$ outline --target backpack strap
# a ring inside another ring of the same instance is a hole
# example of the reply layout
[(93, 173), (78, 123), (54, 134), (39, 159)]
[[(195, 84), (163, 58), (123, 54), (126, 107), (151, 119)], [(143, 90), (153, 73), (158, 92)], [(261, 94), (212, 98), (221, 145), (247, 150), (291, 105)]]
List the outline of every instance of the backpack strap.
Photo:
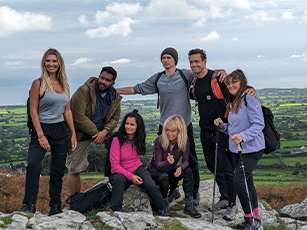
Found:
[[(157, 110), (159, 107), (159, 98), (160, 100), (159, 90), (157, 86), (157, 84), (163, 73), (164, 75), (165, 73), (165, 71), (161, 72), (156, 76), (155, 82), (155, 86), (158, 92), (158, 97), (157, 106)], [(188, 81), (182, 70), (178, 69), (177, 68), (176, 71), (178, 70), (179, 73), (181, 77), (185, 83), (187, 87), (188, 93), (190, 89), (190, 87)]]

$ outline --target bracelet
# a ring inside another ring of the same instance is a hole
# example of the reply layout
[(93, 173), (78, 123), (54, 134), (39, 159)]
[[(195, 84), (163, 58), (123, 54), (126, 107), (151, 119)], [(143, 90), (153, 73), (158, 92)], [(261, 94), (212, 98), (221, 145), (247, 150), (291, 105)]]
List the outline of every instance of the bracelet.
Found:
[(38, 140), (44, 136), (46, 135), (43, 134), (39, 136), (38, 135)]

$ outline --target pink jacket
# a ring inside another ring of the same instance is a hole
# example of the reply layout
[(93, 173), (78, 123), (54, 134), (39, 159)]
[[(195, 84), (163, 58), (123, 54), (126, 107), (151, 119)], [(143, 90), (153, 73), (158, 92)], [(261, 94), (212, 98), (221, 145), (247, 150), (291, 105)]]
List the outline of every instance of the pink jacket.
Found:
[(139, 156), (140, 157), (137, 153), (135, 145), (134, 144), (133, 151), (130, 143), (126, 142), (125, 141), (121, 148), (120, 145), (119, 141), (117, 137), (114, 137), (110, 150), (111, 174), (112, 173), (120, 173), (124, 175), (128, 180), (131, 180), (134, 174), (133, 173), (136, 169), (142, 165), (142, 161), (141, 163)]

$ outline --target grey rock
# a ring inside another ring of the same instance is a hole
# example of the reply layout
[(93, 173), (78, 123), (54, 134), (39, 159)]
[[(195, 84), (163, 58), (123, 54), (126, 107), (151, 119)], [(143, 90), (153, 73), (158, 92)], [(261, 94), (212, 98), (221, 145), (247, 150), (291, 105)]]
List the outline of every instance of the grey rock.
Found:
[(307, 230), (307, 222), (302, 221), (293, 219), (291, 218), (286, 218), (282, 217), (281, 219), (280, 217), (281, 221), (285, 224), (287, 230)]
[(298, 204), (300, 203), (288, 205), (284, 207), (280, 210), (280, 215), (284, 217), (289, 217), (300, 220), (307, 220), (307, 197), (302, 203)]

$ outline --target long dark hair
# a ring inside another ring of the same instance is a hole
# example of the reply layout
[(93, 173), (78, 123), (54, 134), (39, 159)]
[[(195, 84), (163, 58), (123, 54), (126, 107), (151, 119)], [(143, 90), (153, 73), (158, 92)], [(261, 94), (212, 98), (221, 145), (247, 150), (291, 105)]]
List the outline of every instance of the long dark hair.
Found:
[(145, 155), (146, 151), (146, 146), (145, 141), (146, 137), (145, 126), (143, 119), (138, 113), (138, 110), (133, 110), (133, 111), (125, 115), (125, 116), (122, 122), (116, 135), (118, 138), (121, 147), (127, 139), (127, 134), (125, 128), (126, 121), (128, 117), (131, 118), (135, 118), (137, 126), (136, 132), (133, 140), (136, 147), (136, 152), (137, 150), (138, 155)]
[[(241, 102), (241, 98), (244, 92), (246, 91), (247, 87), (247, 81), (246, 77), (244, 73), (241, 69), (238, 69), (234, 71), (226, 77), (226, 83), (227, 83), (231, 80), (232, 82), (236, 82), (239, 81), (240, 83), (240, 88), (237, 94), (234, 96), (229, 93), (228, 94), (228, 102), (226, 111), (225, 116), (227, 119), (229, 112), (233, 112), (237, 114), (240, 108), (242, 108)], [(232, 103), (232, 108), (230, 108), (230, 106)]]

